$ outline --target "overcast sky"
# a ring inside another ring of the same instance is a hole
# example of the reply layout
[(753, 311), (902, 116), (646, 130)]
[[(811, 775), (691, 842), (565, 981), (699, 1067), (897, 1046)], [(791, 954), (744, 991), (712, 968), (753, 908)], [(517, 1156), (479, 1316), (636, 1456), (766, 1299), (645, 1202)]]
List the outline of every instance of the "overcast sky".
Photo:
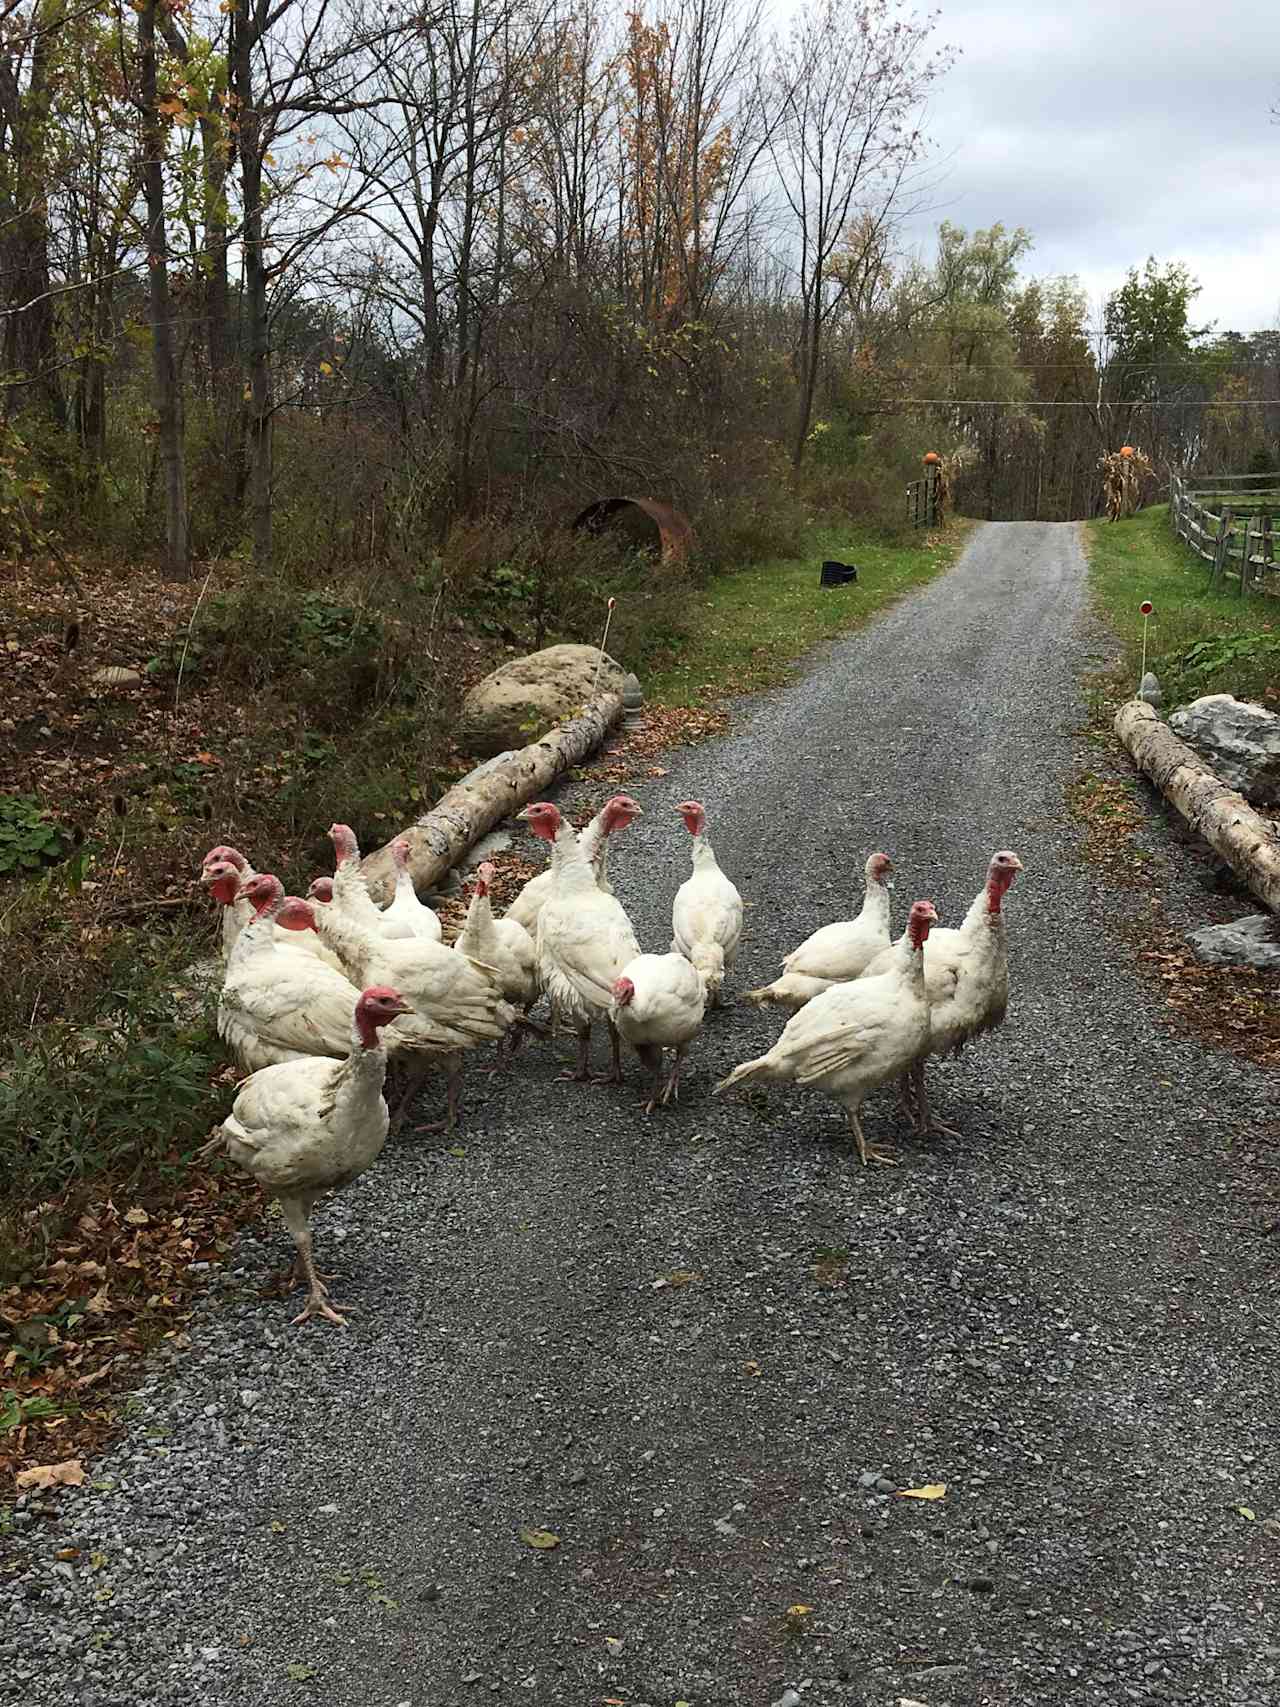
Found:
[(1280, 326), (1280, 127), (1270, 117), (1280, 98), (1280, 0), (940, 0), (939, 36), (964, 51), (931, 101), (927, 128), (939, 144), (940, 178), (927, 219), (917, 222), (917, 240), (931, 247), (930, 233), (942, 217), (967, 228), (1023, 225), (1036, 239), (1025, 270), (1039, 275), (1076, 273), (1096, 304), (1151, 253), (1160, 261), (1183, 259), (1204, 287), (1195, 307), (1200, 319), (1243, 332)]

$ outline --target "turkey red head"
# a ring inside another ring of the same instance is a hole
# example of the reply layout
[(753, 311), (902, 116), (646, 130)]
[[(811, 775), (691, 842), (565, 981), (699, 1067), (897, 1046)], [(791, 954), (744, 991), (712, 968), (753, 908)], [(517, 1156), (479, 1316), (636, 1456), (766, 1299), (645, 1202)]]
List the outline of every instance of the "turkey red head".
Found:
[(355, 1008), (354, 1022), (364, 1048), (378, 1047), (377, 1030), (392, 1023), (395, 1019), (413, 1011), (398, 991), (391, 987), (374, 985), (365, 989), (361, 994)]
[(890, 857), (882, 852), (875, 852), (866, 860), (865, 875), (868, 883), (875, 883), (889, 889), (893, 888), (892, 875), (894, 869)]
[(335, 853), (335, 869), (348, 861), (358, 861), (360, 856), (357, 840), (354, 832), (350, 826), (336, 823), (330, 826), (328, 834), (333, 844)]
[(1017, 854), (1009, 850), (1001, 850), (993, 855), (989, 865), (987, 882), (988, 910), (991, 915), (999, 915), (1003, 898), (1015, 880), (1018, 872), (1024, 869), (1022, 863)]
[(938, 922), (938, 914), (932, 902), (925, 900), (918, 900), (911, 907), (908, 919), (908, 933), (913, 946), (918, 950), (923, 947), (933, 925)]
[(527, 823), (533, 834), (548, 842), (553, 842), (561, 823), (561, 815), (555, 804), (548, 802), (538, 802), (525, 807), (516, 815), (518, 820)]
[(210, 882), (210, 872), (214, 867), (230, 865), (239, 873), (245, 872), (248, 867), (248, 863), (244, 855), (237, 849), (229, 845), (218, 845), (211, 849), (204, 855), (202, 863), (201, 883), (208, 886)]
[(398, 837), (390, 845), (390, 853), (393, 861), (398, 870), (406, 870), (411, 852), (411, 845), (407, 837)]
[(496, 869), (492, 862), (484, 861), (476, 869), (476, 896), (488, 897), (494, 879), (496, 875)]
[(602, 809), (603, 817), (603, 827), (606, 835), (612, 834), (626, 827), (637, 818), (643, 815), (641, 807), (633, 798), (625, 794), (619, 794), (610, 798)]
[(689, 833), (696, 837), (703, 833), (706, 823), (706, 814), (702, 803), (696, 800), (686, 800), (678, 805), (675, 809), (682, 817)]
[(316, 930), (315, 914), (309, 901), (296, 896), (284, 896), (280, 909), (276, 916), (276, 923), (287, 930), (295, 931)]
[(621, 975), (614, 983), (612, 987), (612, 995), (615, 1002), (620, 1006), (628, 1006), (634, 998), (635, 987), (631, 978)]
[(330, 876), (320, 876), (313, 880), (308, 888), (307, 895), (310, 900), (325, 904), (332, 903), (334, 879)]
[(254, 905), (255, 917), (259, 918), (278, 902), (283, 899), (284, 893), (283, 885), (279, 879), (271, 874), (258, 874), (246, 884), (241, 892)]
[(241, 877), (239, 869), (230, 861), (220, 860), (206, 865), (202, 872), (201, 881), (205, 888), (220, 904), (225, 906), (233, 904), (239, 892)]

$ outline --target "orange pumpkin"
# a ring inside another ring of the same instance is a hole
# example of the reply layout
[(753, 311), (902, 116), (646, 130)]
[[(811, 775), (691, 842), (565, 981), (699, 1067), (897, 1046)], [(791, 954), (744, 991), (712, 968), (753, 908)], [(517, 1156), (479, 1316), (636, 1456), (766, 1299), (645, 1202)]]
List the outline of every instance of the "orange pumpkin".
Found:
[(1128, 445), (1125, 445), (1120, 448), (1119, 455), (1125, 458), (1131, 458), (1134, 454), (1134, 448)]

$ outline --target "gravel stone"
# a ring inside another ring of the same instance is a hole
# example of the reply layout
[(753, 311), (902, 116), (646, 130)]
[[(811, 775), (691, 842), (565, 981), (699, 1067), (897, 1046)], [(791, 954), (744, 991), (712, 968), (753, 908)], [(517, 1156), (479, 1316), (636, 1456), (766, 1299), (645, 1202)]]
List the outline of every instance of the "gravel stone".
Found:
[[(732, 735), (667, 757), (664, 775), (629, 781), (646, 812), (612, 849), (610, 875), (646, 947), (666, 950), (671, 895), (689, 862), (674, 803), (703, 798), (716, 850), (752, 905), (734, 989), (761, 983), (810, 929), (857, 906), (865, 854), (883, 846), (897, 864), (896, 919), (921, 895), (958, 923), (995, 848), (1015, 847), (1027, 867), (1009, 899), (1012, 1010), (1000, 1033), (929, 1069), (933, 1105), (962, 1139), (912, 1142), (889, 1090), (864, 1110), (871, 1141), (898, 1146), (899, 1168), (858, 1168), (834, 1104), (787, 1086), (753, 1099), (709, 1099), (715, 1080), (777, 1037), (780, 1016), (738, 1004), (714, 1014), (689, 1055), (679, 1108), (642, 1117), (636, 1065), (621, 1091), (555, 1081), (570, 1044), (528, 1046), (492, 1081), (484, 1059), (467, 1064), (464, 1157), (407, 1133), (335, 1204), (316, 1209), (316, 1250), (340, 1298), (362, 1306), (349, 1329), (288, 1325), (288, 1306), (258, 1290), (289, 1253), (278, 1220), (249, 1229), (198, 1305), (188, 1354), (147, 1366), (123, 1437), (92, 1467), (92, 1484), (22, 1504), (0, 1547), (0, 1704), (49, 1707), (449, 1706), (518, 1689), (533, 1702), (771, 1703), (874, 1707), (916, 1694), (903, 1668), (931, 1655), (965, 1660), (965, 1678), (924, 1687), (931, 1706), (1101, 1707), (1181, 1698), (1200, 1707), (1274, 1707), (1278, 1546), (1235, 1507), (1272, 1511), (1280, 1272), (1272, 1244), (1244, 1232), (1274, 1170), (1274, 1089), (1262, 1072), (1170, 1032), (1160, 993), (1117, 928), (1142, 931), (1152, 872), (1177, 929), (1205, 922), (1217, 875), (1152, 807), (1141, 883), (1124, 890), (1084, 861), (1064, 792), (1078, 774), (1132, 775), (1083, 738), (1082, 677), (1113, 649), (1091, 626), (1076, 528), (1006, 523), (980, 528), (958, 566), (866, 629), (827, 648), (789, 688), (741, 706)], [(808, 1690), (779, 1676), (784, 1608), (812, 1600), (819, 1608), (802, 1640)], [(936, 1506), (878, 1497), (887, 1465), (903, 1487), (948, 1483)], [(105, 1555), (101, 1569), (52, 1578), (47, 1564), (69, 1544)], [(973, 1575), (977, 1526), (1002, 1540), (1001, 1580)], [(849, 1252), (844, 1286), (815, 1284), (815, 1251)], [(593, 1470), (572, 1492), (557, 1477), (568, 1440)], [(425, 1565), (442, 1595), (439, 1616), (420, 1606)], [(546, 1527), (561, 1546), (531, 1551), (518, 1531)], [(653, 1292), (653, 1279), (697, 1270), (699, 1284)], [(626, 1634), (602, 1690), (603, 1637)]]

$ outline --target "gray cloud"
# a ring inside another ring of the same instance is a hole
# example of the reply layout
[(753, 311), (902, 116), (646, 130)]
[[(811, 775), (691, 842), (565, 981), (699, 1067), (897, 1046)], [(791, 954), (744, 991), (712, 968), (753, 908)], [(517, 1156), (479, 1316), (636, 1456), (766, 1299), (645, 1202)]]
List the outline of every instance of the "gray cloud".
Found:
[(1265, 0), (1220, 0), (1208, 7), (1189, 0), (1023, 0), (944, 0), (938, 35), (964, 51), (931, 100), (927, 129), (938, 145), (938, 174), (929, 214), (912, 222), (911, 239), (927, 249), (939, 217), (967, 227), (1025, 225), (1036, 241), (1026, 269), (1040, 275), (1076, 273), (1096, 305), (1148, 256), (1185, 262), (1204, 286), (1195, 308), (1200, 319), (1243, 331), (1280, 325), (1280, 129), (1269, 112), (1280, 100), (1280, 7)]

